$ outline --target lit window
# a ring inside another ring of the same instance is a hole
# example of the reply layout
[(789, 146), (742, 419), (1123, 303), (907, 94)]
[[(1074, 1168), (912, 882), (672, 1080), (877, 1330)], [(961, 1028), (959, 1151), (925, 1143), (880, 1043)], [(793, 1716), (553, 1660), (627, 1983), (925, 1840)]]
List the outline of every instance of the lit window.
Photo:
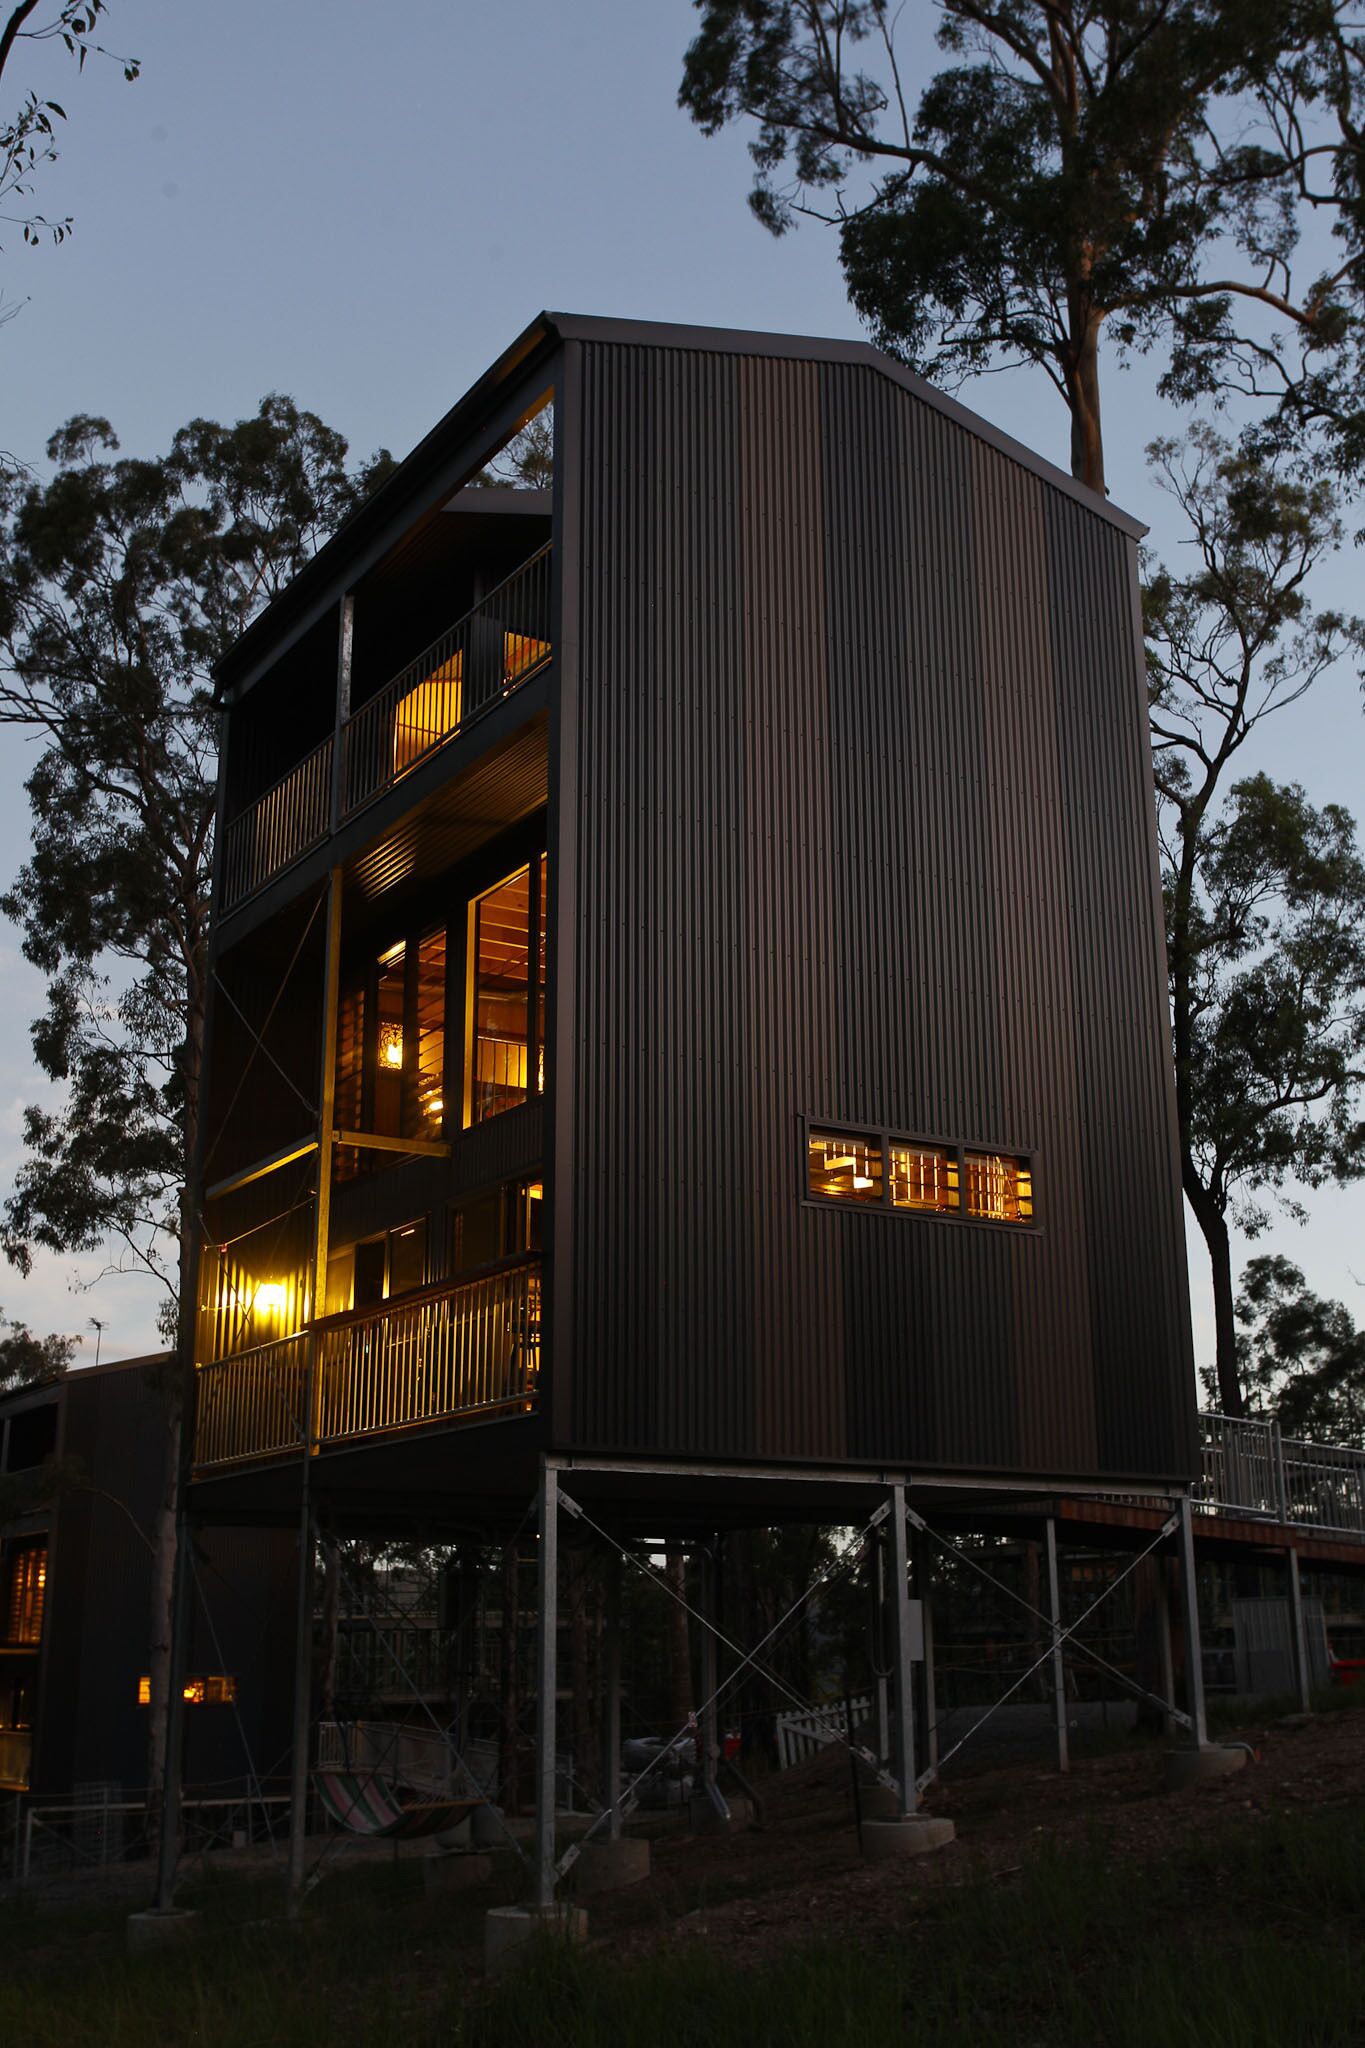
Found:
[(973, 1216), (1005, 1222), (1030, 1222), (1033, 1214), (1031, 1172), (1027, 1162), (1010, 1156), (992, 1153), (967, 1152), (964, 1156), (968, 1213)]
[[(183, 1686), (183, 1699), (187, 1705), (233, 1705), (237, 1698), (237, 1682), (235, 1676), (220, 1674), (187, 1677)], [(151, 1684), (149, 1675), (143, 1675), (138, 1679), (137, 1700), (138, 1706), (150, 1706)]]
[(45, 1545), (27, 1544), (12, 1550), (9, 1563), (6, 1638), (10, 1644), (36, 1645), (41, 1641), (45, 1601), (47, 1549)]
[(895, 1208), (944, 1212), (958, 1211), (959, 1203), (959, 1173), (956, 1155), (940, 1148), (892, 1142), (890, 1149), (891, 1201)]
[[(544, 1073), (540, 1045), (543, 1035), (545, 860), (542, 856), (475, 900), (470, 907), (471, 968), (466, 1086), (466, 1122), (472, 1125), (517, 1106), (543, 1089)], [(535, 967), (535, 1003), (532, 1007), (532, 963)]]
[(882, 1201), (883, 1163), (880, 1139), (863, 1135), (813, 1130), (809, 1137), (808, 1160), (808, 1186), (813, 1195), (846, 1201), (876, 1204)]

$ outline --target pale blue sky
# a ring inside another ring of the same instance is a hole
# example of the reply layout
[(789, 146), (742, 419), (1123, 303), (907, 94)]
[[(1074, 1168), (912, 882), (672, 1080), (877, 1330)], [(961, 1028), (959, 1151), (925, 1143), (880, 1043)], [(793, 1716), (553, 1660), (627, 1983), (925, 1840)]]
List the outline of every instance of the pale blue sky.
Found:
[[(38, 196), (48, 215), (75, 214), (76, 234), (62, 250), (24, 251), (14, 230), (1, 230), (0, 286), (24, 308), (0, 333), (0, 444), (38, 464), (49, 432), (77, 409), (108, 415), (129, 452), (156, 453), (190, 416), (240, 417), (268, 390), (286, 390), (344, 432), (359, 454), (383, 444), (403, 454), (541, 307), (842, 336), (860, 332), (844, 297), (831, 236), (813, 224), (777, 243), (750, 219), (744, 137), (703, 138), (674, 104), (694, 15), (686, 0), (415, 0), (384, 10), (349, 0), (234, 0), (232, 5), (113, 0), (101, 40), (143, 59), (143, 77), (129, 87), (115, 67), (91, 62), (80, 79), (58, 50), (42, 50), (6, 83), (6, 105), (29, 83), (63, 102), (71, 118)], [(0, 1302), (40, 1327), (81, 1331), (92, 1314), (106, 1320), (105, 1357), (151, 1345), (154, 1300), (145, 1284), (116, 1276), (75, 1294), (101, 1261), (43, 1258), (29, 1281), (0, 1274)], [(1304, 781), (1313, 797), (1365, 808), (1360, 697), (1354, 676), (1341, 672), (1284, 721), (1259, 764)], [(1142, 447), (1156, 433), (1179, 432), (1179, 417), (1156, 402), (1149, 374), (1109, 370), (1105, 389), (1109, 474), (1114, 497), (1162, 532), (1164, 508), (1143, 474)], [(1278, 1226), (1271, 1240), (1364, 1317), (1365, 1192), (1315, 1196), (1309, 1227)], [(0, 929), (0, 965), (8, 998), (0, 1032), (0, 1189), (15, 1171), (22, 1104), (38, 1098), (25, 1027), (41, 993), (8, 928)], [(1055, 461), (1066, 463), (1066, 415), (1041, 377), (983, 378), (960, 396)], [(21, 784), (31, 749), (12, 732), (0, 735), (0, 877), (9, 878), (27, 845)], [(1198, 1354), (1212, 1352), (1201, 1248), (1191, 1241)], [(1344, 556), (1329, 579), (1333, 602), (1358, 604), (1359, 558)], [(910, 0), (905, 17), (926, 53), (932, 8)]]

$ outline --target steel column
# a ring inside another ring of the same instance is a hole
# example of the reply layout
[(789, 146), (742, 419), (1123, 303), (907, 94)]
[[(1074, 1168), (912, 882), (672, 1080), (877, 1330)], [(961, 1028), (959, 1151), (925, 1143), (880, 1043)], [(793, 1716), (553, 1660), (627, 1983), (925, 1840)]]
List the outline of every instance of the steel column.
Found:
[(704, 1623), (700, 1632), (699, 1673), (702, 1705), (697, 1736), (700, 1757), (702, 1789), (708, 1800), (715, 1804), (719, 1751), (718, 1706), (714, 1696), (718, 1685), (718, 1649), (716, 1636), (718, 1576), (715, 1541), (713, 1536), (701, 1554), (701, 1605)]
[(297, 1917), (301, 1907), (306, 1871), (306, 1845), (309, 1753), (311, 1729), (313, 1584), (316, 1534), (309, 1489), (309, 1460), (305, 1454), (302, 1470), (294, 1672), (288, 1865), (288, 1909), (291, 1917)]
[(1062, 1622), (1055, 1520), (1049, 1516), (1045, 1524), (1045, 1538), (1049, 1605), (1052, 1639), (1051, 1667), (1058, 1768), (1063, 1773), (1069, 1771), (1069, 1749), (1065, 1686), (1065, 1669), (1062, 1645)]
[(603, 1689), (604, 1701), (601, 1770), (602, 1800), (608, 1811), (608, 1840), (617, 1841), (622, 1835), (621, 1796), (621, 1615), (622, 1559), (619, 1551), (613, 1550), (608, 1557), (603, 1667)]
[(1202, 1749), (1208, 1742), (1202, 1669), (1202, 1647), (1199, 1619), (1191, 1502), (1189, 1492), (1180, 1495), (1177, 1505), (1178, 1528), (1177, 1533), (1181, 1575), (1182, 1613), (1185, 1643), (1187, 1704), (1194, 1746)]
[(1305, 1713), (1311, 1711), (1311, 1671), (1304, 1613), (1298, 1552), (1291, 1543), (1287, 1553), (1291, 1646), (1300, 1710)]
[(900, 1784), (902, 1813), (914, 1814), (918, 1803), (914, 1732), (912, 1637), (908, 1582), (905, 1487), (897, 1483), (890, 1488), (890, 1603), (894, 1729), (894, 1772)]
[(535, 1904), (547, 1909), (554, 1904), (556, 1879), (556, 1844), (555, 1840), (558, 1541), (559, 1478), (557, 1468), (542, 1455), (539, 1488), (538, 1602), (537, 1613), (537, 1726), (535, 1848)]
[(884, 1535), (877, 1529), (872, 1535), (873, 1617), (872, 1659), (875, 1703), (877, 1760), (880, 1766), (888, 1767), (891, 1756), (891, 1743), (887, 1669), (881, 1660), (885, 1653), (886, 1615), (886, 1568)]

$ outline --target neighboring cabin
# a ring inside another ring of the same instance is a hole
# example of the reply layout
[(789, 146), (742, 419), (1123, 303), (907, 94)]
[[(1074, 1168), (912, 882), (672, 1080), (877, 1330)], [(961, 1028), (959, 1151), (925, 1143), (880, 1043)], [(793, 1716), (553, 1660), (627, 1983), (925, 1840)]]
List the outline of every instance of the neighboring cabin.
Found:
[[(59, 1481), (38, 1509), (0, 1527), (0, 1789), (63, 1798), (82, 1785), (116, 1786), (130, 1799), (141, 1798), (147, 1775), (147, 1705), (141, 1696), (148, 1671), (151, 1600), (151, 1540), (165, 1475), (165, 1408), (160, 1386), (171, 1361), (159, 1355), (68, 1371), (53, 1382), (0, 1395), (0, 1479), (39, 1483), (44, 1462), (55, 1461)], [(198, 1544), (194, 1634), (187, 1687), (187, 1794), (246, 1777), (244, 1735), (264, 1773), (277, 1764), (288, 1743), (288, 1680), (295, 1546), (269, 1530), (217, 1530)]]

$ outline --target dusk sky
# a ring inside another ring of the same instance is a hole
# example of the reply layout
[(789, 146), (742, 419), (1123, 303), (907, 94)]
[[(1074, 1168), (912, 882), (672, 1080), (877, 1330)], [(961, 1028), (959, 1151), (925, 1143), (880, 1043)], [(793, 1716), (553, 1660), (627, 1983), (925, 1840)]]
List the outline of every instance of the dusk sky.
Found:
[[(26, 251), (15, 228), (0, 230), (0, 288), (18, 314), (0, 329), (0, 445), (41, 469), (48, 434), (77, 410), (108, 416), (128, 453), (157, 454), (189, 417), (239, 418), (271, 390), (289, 393), (347, 435), (357, 457), (383, 445), (404, 454), (541, 308), (854, 337), (831, 234), (813, 223), (776, 242), (748, 214), (745, 136), (705, 139), (675, 104), (682, 59), (695, 19), (688, 0), (417, 0), (386, 10), (348, 0), (237, 0), (230, 7), (112, 0), (100, 40), (142, 60), (142, 77), (128, 86), (116, 65), (91, 61), (80, 78), (58, 47), (19, 56), (3, 81), (7, 109), (31, 86), (67, 106), (59, 164), (44, 171), (34, 200), (48, 216), (75, 215), (76, 232), (66, 247)], [(155, 1292), (142, 1280), (99, 1275), (103, 1260), (42, 1257), (30, 1279), (4, 1276), (0, 1303), (38, 1328), (84, 1333), (93, 1359), (92, 1315), (106, 1322), (104, 1357), (154, 1348)], [(1249, 765), (1304, 782), (1313, 800), (1365, 809), (1360, 683), (1345, 667), (1285, 716)], [(1109, 361), (1105, 389), (1108, 468), (1114, 498), (1153, 526), (1153, 542), (1177, 557), (1169, 513), (1144, 473), (1143, 444), (1183, 423), (1154, 397), (1155, 363), (1123, 371)], [(1365, 1189), (1311, 1196), (1308, 1226), (1282, 1221), (1264, 1241), (1301, 1263), (1311, 1284), (1365, 1319)], [(45, 1096), (30, 1059), (26, 1025), (41, 1003), (41, 984), (8, 926), (0, 929), (0, 1189), (19, 1163), (22, 1106)], [(963, 387), (962, 400), (1053, 460), (1066, 463), (1066, 413), (1041, 375), (1009, 374)], [(0, 879), (8, 880), (25, 855), (28, 822), (22, 788), (33, 746), (9, 729), (0, 738)], [(1212, 1355), (1203, 1246), (1190, 1239), (1198, 1359)], [(1325, 600), (1359, 603), (1359, 559), (1348, 551), (1322, 582)], [(923, 24), (903, 68), (932, 60), (928, 0), (911, 0), (905, 19)]]

